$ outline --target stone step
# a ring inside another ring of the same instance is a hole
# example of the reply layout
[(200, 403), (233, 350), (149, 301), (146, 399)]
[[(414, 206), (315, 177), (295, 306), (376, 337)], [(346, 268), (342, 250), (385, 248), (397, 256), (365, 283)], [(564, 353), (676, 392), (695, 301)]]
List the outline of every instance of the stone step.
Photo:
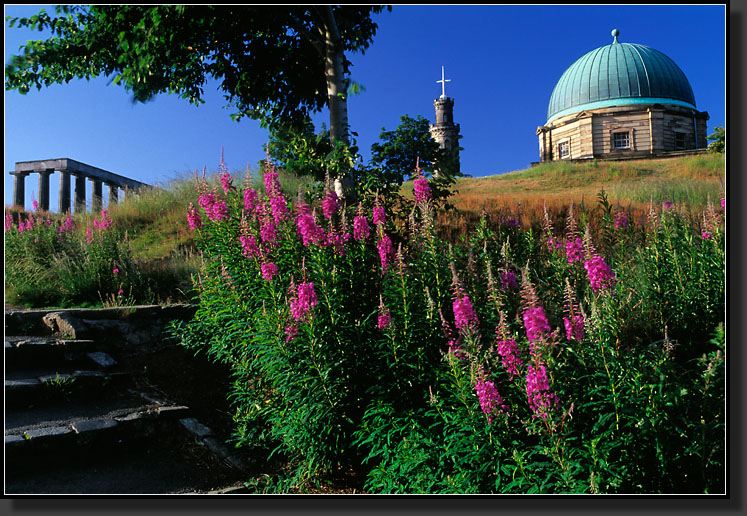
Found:
[(64, 402), (71, 399), (93, 399), (108, 395), (114, 390), (125, 385), (132, 379), (127, 372), (84, 369), (76, 369), (69, 366), (52, 369), (42, 369), (11, 371), (5, 371), (5, 398), (6, 414), (9, 409), (39, 405), (47, 406)]
[(56, 495), (153, 495), (176, 494), (210, 494), (226, 492), (231, 486), (241, 486), (247, 475), (223, 464), (202, 448), (193, 446), (183, 435), (176, 433), (167, 440), (146, 442), (149, 446), (128, 444), (112, 447), (104, 453), (73, 455), (49, 458), (46, 454), (39, 460), (18, 461), (11, 467), (5, 470), (5, 495), (45, 494)]
[(52, 467), (53, 463), (88, 454), (105, 454), (131, 446), (139, 446), (144, 442), (156, 443), (181, 430), (178, 420), (190, 414), (187, 407), (171, 404), (150, 403), (140, 398), (139, 403), (133, 397), (118, 402), (112, 402), (107, 406), (87, 406), (83, 404), (67, 407), (68, 416), (60, 413), (62, 409), (58, 407), (47, 411), (36, 409), (22, 413), (10, 413), (6, 415), (5, 443), (6, 474), (21, 464), (43, 456), (45, 465)]
[(62, 340), (52, 337), (38, 337), (6, 336), (4, 345), (5, 365), (6, 370), (32, 366), (40, 366), (74, 362), (83, 362), (90, 361), (89, 353), (101, 353), (93, 340)]

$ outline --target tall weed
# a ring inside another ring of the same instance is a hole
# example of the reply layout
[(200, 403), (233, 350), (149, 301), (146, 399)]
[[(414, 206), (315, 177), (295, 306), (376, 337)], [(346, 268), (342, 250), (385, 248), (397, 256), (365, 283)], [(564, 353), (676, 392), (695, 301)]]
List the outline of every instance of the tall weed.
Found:
[(266, 448), (290, 465), (286, 473), (252, 485), (256, 490), (286, 492), (313, 490), (351, 468), (366, 476), (365, 490), (377, 493), (697, 493), (724, 491), (725, 346), (724, 325), (724, 213), (711, 207), (697, 215), (673, 206), (652, 205), (646, 218), (607, 201), (607, 195), (562, 210), (543, 207), (540, 216), (517, 212), (473, 220), (473, 229), (448, 244), (430, 200), (427, 184), (419, 183), (415, 208), (404, 225), (384, 216), (375, 200), (346, 208), (327, 190), (311, 206), (303, 191), (293, 204), (282, 193), (276, 171), (269, 164), (263, 175), (264, 189), (236, 184), (224, 169), (219, 184), (199, 183), (188, 217), (202, 255), (199, 273), (194, 276), (199, 308), (193, 321), (173, 324), (172, 333), (187, 347), (232, 366), (236, 381), (230, 396), (235, 406), (236, 445)]

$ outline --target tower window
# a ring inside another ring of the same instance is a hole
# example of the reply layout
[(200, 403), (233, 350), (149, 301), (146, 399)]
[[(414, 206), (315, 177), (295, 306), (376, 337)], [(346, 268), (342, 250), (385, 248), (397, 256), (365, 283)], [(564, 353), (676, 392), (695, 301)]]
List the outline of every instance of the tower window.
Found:
[(558, 144), (558, 154), (560, 159), (565, 159), (569, 157), (570, 155), (570, 143), (569, 141), (565, 141)]
[(682, 150), (686, 149), (686, 133), (680, 132), (675, 132), (674, 134), (675, 150)]
[(619, 132), (613, 133), (613, 149), (630, 149), (630, 133), (627, 131), (624, 132)]

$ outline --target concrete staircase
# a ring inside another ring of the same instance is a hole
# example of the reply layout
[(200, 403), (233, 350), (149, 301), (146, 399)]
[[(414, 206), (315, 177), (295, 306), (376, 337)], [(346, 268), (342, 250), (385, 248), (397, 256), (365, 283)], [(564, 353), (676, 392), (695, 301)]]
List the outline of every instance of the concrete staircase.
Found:
[[(148, 363), (147, 353), (154, 353), (159, 344), (150, 343), (133, 348), (127, 337), (136, 333), (137, 317), (129, 324), (122, 324), (121, 312), (83, 313), (27, 311), (22, 316), (6, 311), (5, 362), (5, 494), (168, 494), (241, 492), (242, 479), (247, 478), (248, 462), (222, 443), (229, 436), (217, 436), (196, 418), (190, 407), (177, 400), (169, 399), (167, 391), (144, 380), (139, 364)], [(153, 325), (158, 326), (159, 320), (150, 318)], [(152, 313), (156, 307), (144, 307)]]

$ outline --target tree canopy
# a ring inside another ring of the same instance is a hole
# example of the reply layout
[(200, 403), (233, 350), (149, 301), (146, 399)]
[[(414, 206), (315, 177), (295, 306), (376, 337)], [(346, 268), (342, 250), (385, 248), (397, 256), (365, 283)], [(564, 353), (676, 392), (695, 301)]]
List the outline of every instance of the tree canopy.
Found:
[(371, 16), (384, 10), (383, 6), (350, 5), (336, 6), (297, 6), (125, 5), (96, 5), (92, 6), (58, 6), (54, 17), (43, 10), (30, 18), (8, 18), (10, 25), (53, 32), (48, 40), (29, 41), (18, 55), (14, 55), (6, 67), (6, 90), (16, 89), (21, 93), (78, 78), (90, 79), (99, 76), (113, 76), (113, 82), (124, 86), (140, 102), (162, 93), (174, 93), (196, 105), (203, 102), (204, 88), (209, 77), (218, 80), (227, 102), (237, 109), (232, 118), (251, 117), (271, 128), (281, 124), (302, 126), (311, 113), (330, 107), (330, 130), (332, 138), (347, 142), (347, 93), (350, 63), (344, 54), (365, 51), (378, 29)]

